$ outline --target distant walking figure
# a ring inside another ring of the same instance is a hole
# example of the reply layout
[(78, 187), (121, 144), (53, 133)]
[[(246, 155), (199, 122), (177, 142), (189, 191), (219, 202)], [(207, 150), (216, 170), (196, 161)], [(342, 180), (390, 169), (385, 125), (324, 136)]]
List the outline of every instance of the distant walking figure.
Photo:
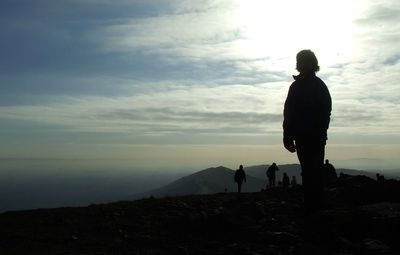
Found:
[(267, 169), (266, 174), (268, 178), (269, 184), (269, 188), (275, 187), (276, 171), (279, 171), (279, 169), (274, 161), (273, 164)]
[(291, 85), (284, 106), (283, 137), (283, 142), (286, 149), (292, 153), (297, 151), (297, 155), (302, 169), (302, 180), (304, 192), (304, 200), (305, 206), (308, 211), (318, 210), (323, 204), (324, 177), (323, 172), (323, 167), (326, 141), (327, 139), (327, 130), (329, 126), (331, 111), (331, 97), (328, 88), (320, 78), (316, 76), (316, 72), (319, 71), (318, 61), (314, 53), (310, 50), (301, 50), (296, 57), (296, 67), (300, 74), (294, 77), (295, 81)]
[(337, 180), (337, 175), (335, 167), (330, 163), (328, 159), (325, 160), (324, 169), (325, 185), (329, 187), (333, 187), (336, 184)]
[(288, 173), (283, 173), (283, 177), (282, 182), (284, 188), (288, 188), (290, 183), (290, 180), (287, 174)]
[(238, 168), (235, 172), (234, 180), (238, 185), (238, 192), (240, 195), (241, 191), (241, 188), (243, 181), (246, 182), (246, 175), (243, 169), (243, 167), (244, 166), (240, 165), (239, 170)]

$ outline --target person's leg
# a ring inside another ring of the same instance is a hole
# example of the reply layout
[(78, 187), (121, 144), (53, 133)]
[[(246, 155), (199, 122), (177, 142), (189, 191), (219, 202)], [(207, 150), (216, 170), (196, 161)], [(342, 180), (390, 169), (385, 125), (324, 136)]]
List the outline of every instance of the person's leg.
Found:
[(305, 207), (309, 210), (314, 210), (321, 207), (323, 202), (323, 190), (324, 192), (322, 165), (323, 167), (324, 153), (324, 149), (325, 145), (324, 144), (305, 142), (307, 143), (296, 143), (297, 153), (302, 170), (302, 177), (304, 196), (304, 201)]
[(322, 208), (324, 204), (324, 185), (325, 187), (323, 167), (325, 150), (325, 145), (323, 144), (316, 144), (314, 148), (313, 159), (313, 173), (314, 171), (313, 180), (313, 185), (316, 204), (317, 208)]
[(238, 182), (238, 193), (241, 193), (241, 188), (242, 182)]
[(304, 205), (307, 210), (313, 209), (312, 192), (313, 192), (311, 187), (312, 185), (312, 178), (311, 174), (312, 172), (310, 164), (310, 153), (308, 149), (305, 145), (298, 143), (296, 143), (296, 149), (298, 158), (301, 166), (302, 172), (302, 182), (304, 197)]

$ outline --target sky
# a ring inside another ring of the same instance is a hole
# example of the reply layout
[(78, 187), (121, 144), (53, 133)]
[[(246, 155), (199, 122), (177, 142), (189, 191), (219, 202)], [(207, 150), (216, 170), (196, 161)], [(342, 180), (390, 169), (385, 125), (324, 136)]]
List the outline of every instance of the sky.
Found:
[(321, 69), (318, 74), (327, 84), (333, 100), (333, 108), (326, 155), (331, 162), (348, 166), (379, 167), (383, 169), (400, 168), (400, 45), (400, 2), (396, 0), (278, 1), (190, 0), (123, 0), (119, 1), (103, 0), (39, 0), (35, 1), (1, 0), (0, 5), (0, 159), (55, 159), (132, 160), (134, 166), (145, 168), (173, 168), (246, 165), (297, 162), (296, 155), (286, 152), (282, 145), (283, 104), (295, 73), (295, 55), (301, 49), (311, 49), (317, 55)]

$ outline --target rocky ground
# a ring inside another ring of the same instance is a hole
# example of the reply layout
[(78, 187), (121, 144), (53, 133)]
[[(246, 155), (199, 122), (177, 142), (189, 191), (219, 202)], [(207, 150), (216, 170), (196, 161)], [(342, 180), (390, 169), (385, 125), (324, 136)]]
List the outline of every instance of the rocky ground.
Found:
[(342, 178), (336, 187), (327, 191), (327, 207), (320, 212), (308, 215), (304, 213), (301, 203), (302, 194), (301, 187), (287, 190), (279, 188), (256, 193), (244, 193), (239, 197), (234, 193), (227, 193), (211, 195), (198, 195), (157, 199), (153, 198), (75, 208), (42, 209), (27, 211), (0, 213), (0, 254), (166, 254), (330, 254), (400, 254), (400, 184), (396, 181), (386, 181), (382, 184), (365, 177), (347, 177)]

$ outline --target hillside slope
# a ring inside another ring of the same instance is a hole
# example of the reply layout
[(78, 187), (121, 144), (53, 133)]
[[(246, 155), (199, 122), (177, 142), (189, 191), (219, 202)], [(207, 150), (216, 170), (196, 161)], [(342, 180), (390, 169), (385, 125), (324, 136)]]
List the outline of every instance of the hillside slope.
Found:
[[(152, 190), (141, 195), (144, 197), (152, 195), (158, 197), (184, 195), (199, 194), (211, 194), (225, 192), (225, 188), (229, 192), (237, 190), (237, 185), (234, 181), (234, 170), (221, 166), (214, 168), (209, 168), (195, 173), (181, 178), (169, 184), (158, 189)], [(247, 178), (247, 182), (243, 184), (242, 188), (243, 192), (254, 192), (259, 191), (263, 188), (265, 188), (265, 181), (248, 175)]]
[(274, 189), (263, 192), (245, 193), (239, 197), (234, 193), (223, 193), (212, 195), (198, 195), (157, 199), (147, 199), (96, 205), (87, 207), (48, 209), (4, 213), (0, 215), (0, 254), (80, 254), (84, 255), (105, 254), (288, 254), (399, 254), (400, 250), (400, 183), (395, 181), (380, 183), (366, 177), (345, 177), (336, 188), (328, 191), (329, 202), (326, 209), (311, 215), (304, 215), (301, 205), (302, 189)]
[[(233, 181), (234, 177), (234, 170), (222, 166), (210, 168), (185, 176), (162, 187), (155, 189), (129, 197), (129, 199), (139, 199), (152, 196), (155, 197), (176, 196), (200, 194), (212, 194), (225, 192), (225, 188), (228, 192), (237, 191), (237, 184)], [(243, 184), (242, 188), (243, 192), (257, 192), (266, 188), (267, 178), (265, 173), (269, 166), (270, 165), (257, 165), (244, 168), (247, 176), (247, 182)], [(290, 177), (295, 176), (299, 184), (302, 184), (301, 172), (301, 168), (299, 164), (286, 164), (278, 166), (280, 170), (276, 174), (277, 181), (282, 180), (283, 173), (287, 173)], [(367, 176), (374, 179), (376, 173), (358, 170), (346, 169), (337, 169), (337, 174), (342, 173), (352, 175), (360, 175)]]

